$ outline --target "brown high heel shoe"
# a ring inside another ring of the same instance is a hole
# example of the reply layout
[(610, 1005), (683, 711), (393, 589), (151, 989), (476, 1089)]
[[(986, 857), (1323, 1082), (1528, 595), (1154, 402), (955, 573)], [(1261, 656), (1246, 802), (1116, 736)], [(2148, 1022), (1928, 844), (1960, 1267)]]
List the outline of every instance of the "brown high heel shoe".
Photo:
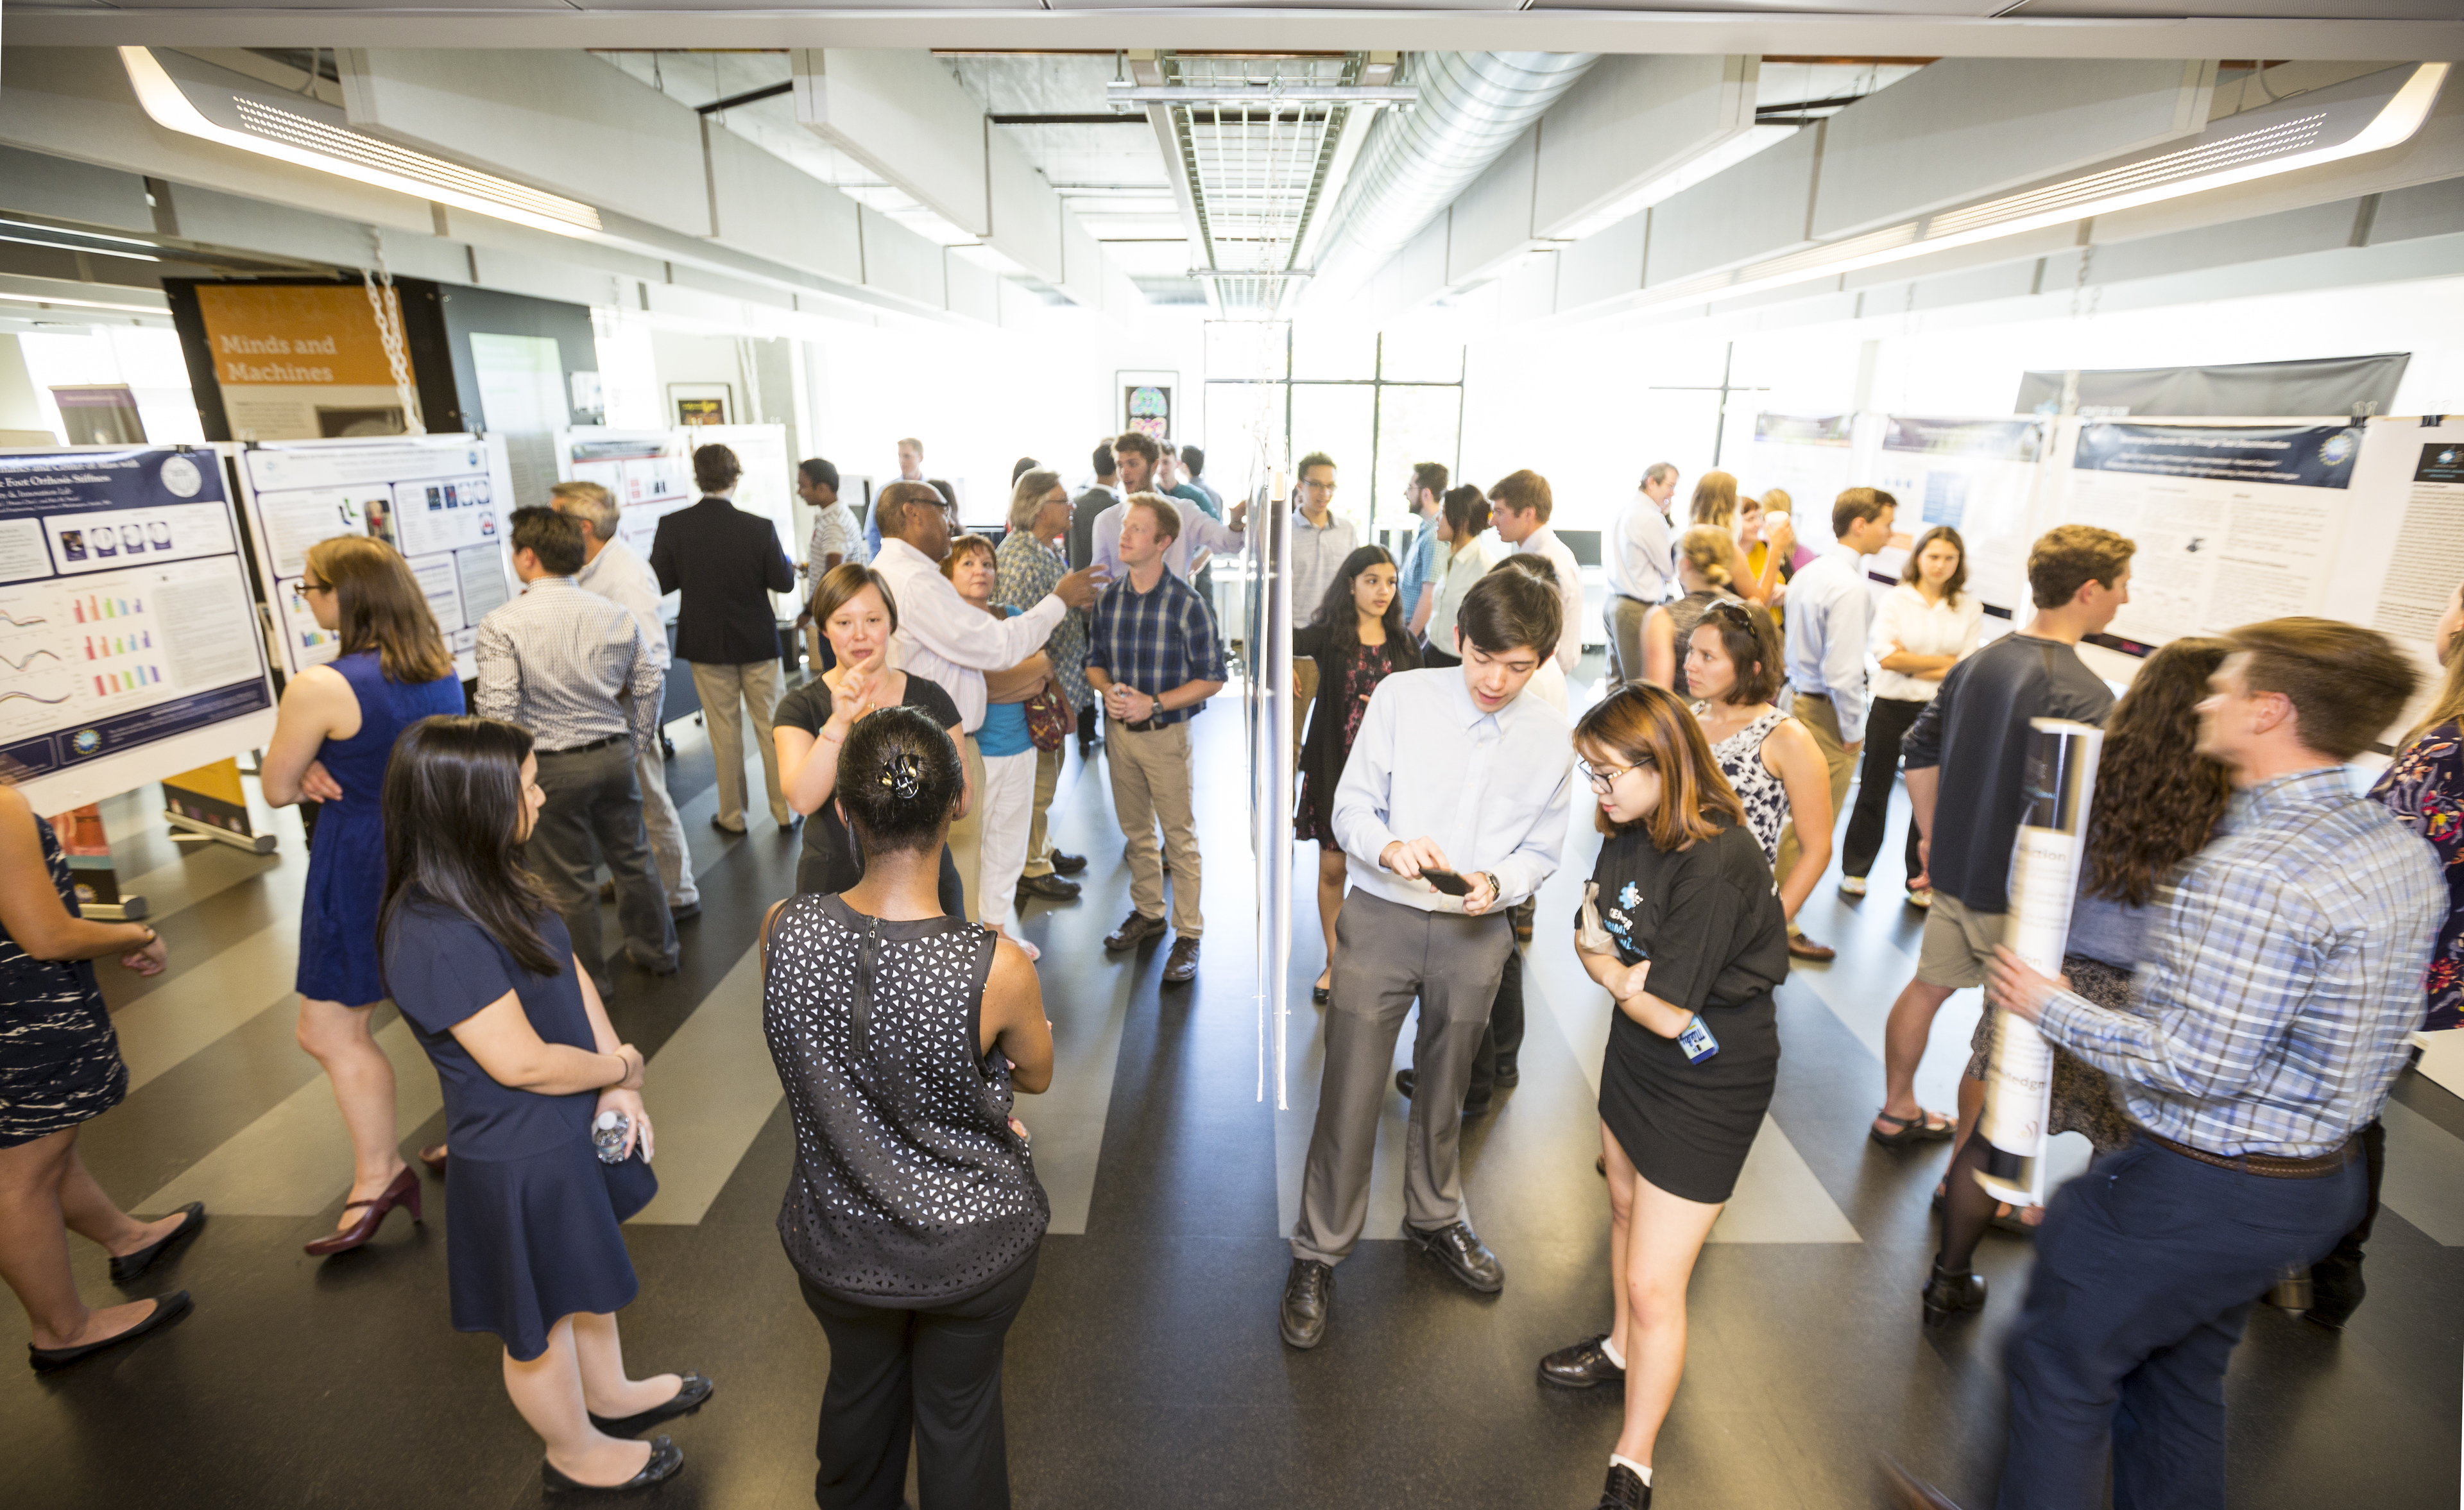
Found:
[(343, 1210), (363, 1208), (363, 1215), (350, 1227), (337, 1231), (304, 1245), (302, 1250), (310, 1255), (323, 1256), (361, 1247), (372, 1238), (387, 1213), (398, 1205), (407, 1209), (415, 1224), (422, 1220), (421, 1188), (415, 1172), (407, 1166), (376, 1199), (348, 1202)]

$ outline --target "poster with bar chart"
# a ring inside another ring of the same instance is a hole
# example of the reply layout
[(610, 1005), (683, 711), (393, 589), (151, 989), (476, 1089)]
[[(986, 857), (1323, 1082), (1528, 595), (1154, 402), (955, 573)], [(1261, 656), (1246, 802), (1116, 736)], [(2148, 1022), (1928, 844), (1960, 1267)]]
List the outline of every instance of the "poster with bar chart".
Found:
[(484, 614), (509, 599), (513, 590), (506, 549), (513, 493), (507, 451), (501, 436), (441, 435), (361, 440), (309, 441), (253, 446), (238, 455), (242, 498), (265, 590), (281, 638), (286, 675), (332, 660), (341, 651), (337, 633), (319, 624), (302, 589), (309, 548), (324, 539), (364, 534), (395, 547), (410, 566), (465, 681), (475, 677), (475, 629)]
[(0, 761), (39, 812), (62, 811), (264, 744), (272, 730), (275, 701), (220, 456), (209, 451), (139, 448), (0, 452)]

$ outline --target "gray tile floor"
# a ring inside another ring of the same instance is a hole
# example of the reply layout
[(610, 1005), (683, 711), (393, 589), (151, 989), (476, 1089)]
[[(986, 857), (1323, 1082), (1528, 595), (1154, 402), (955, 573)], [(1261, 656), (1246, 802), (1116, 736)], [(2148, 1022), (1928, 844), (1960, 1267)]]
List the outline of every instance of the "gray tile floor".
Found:
[[(1199, 730), (1209, 932), (1198, 986), (1162, 990), (1159, 949), (1109, 958), (1098, 941), (1127, 907), (1103, 773), (1071, 764), (1055, 811), (1062, 843), (1093, 858), (1084, 900), (1028, 912), (1062, 1052), (1053, 1092), (1023, 1102), (1056, 1212), (1034, 1293), (1013, 1335), (1006, 1383), (1013, 1484), (1021, 1506), (1452, 1503), (1588, 1507), (1617, 1424), (1617, 1401), (1539, 1387), (1536, 1357), (1606, 1324), (1606, 1223), (1593, 1107), (1607, 1005), (1574, 966), (1560, 930), (1595, 843), (1580, 825), (1527, 959), (1530, 1019), (1522, 1081), (1464, 1141), (1472, 1210), (1510, 1274), (1503, 1296), (1472, 1297), (1397, 1241), (1399, 1164), (1382, 1147), (1371, 1240), (1340, 1269), (1330, 1341), (1306, 1356), (1283, 1349), (1273, 1328), (1289, 1206), (1315, 1098), (1313, 855), (1298, 857), (1289, 1110), (1257, 1099), (1258, 1022), (1239, 717), (1228, 705)], [(167, 1336), (52, 1380), (0, 1368), (0, 1505), (517, 1505), (539, 1499), (538, 1447), (503, 1397), (494, 1343), (447, 1325), (443, 1200), (361, 1252), (319, 1264), (297, 1245), (331, 1224), (349, 1173), (329, 1094), (292, 1038), (291, 975), (303, 850), (287, 813), (278, 855), (177, 852), (125, 802), (115, 815), (122, 876), (140, 877), (173, 952), (165, 977), (109, 988), (137, 1088), (81, 1140), (98, 1177), (139, 1210), (205, 1197), (215, 1225), (143, 1289), (190, 1288), (199, 1310)], [(1937, 1335), (1917, 1326), (1915, 1291), (1933, 1239), (1925, 1200), (1945, 1153), (1888, 1154), (1862, 1138), (1879, 1088), (1879, 1022), (1906, 973), (1921, 917), (1899, 904), (1895, 873), (1859, 904), (1819, 889), (1804, 921), (1842, 954), (1781, 988), (1781, 1089), (1738, 1195), (1697, 1271), (1689, 1372), (1660, 1454), (1662, 1506), (1874, 1505), (1873, 1455), (1891, 1451), (1975, 1508), (1990, 1503), (2003, 1418), (1999, 1351), (2031, 1259), (2023, 1240), (1991, 1236), (1979, 1260), (1997, 1295), (1982, 1319)], [(706, 899), (674, 979), (620, 974), (617, 1026), (649, 1052), (663, 1196), (627, 1230), (643, 1288), (624, 1325), (638, 1368), (702, 1367), (720, 1384), (712, 1407), (675, 1428), (690, 1466), (659, 1502), (735, 1507), (809, 1503), (812, 1424), (828, 1361), (773, 1231), (792, 1139), (759, 1033), (753, 939), (762, 906), (792, 885), (796, 842), (760, 825), (741, 839), (713, 833), (708, 748), (685, 723), (671, 773)], [(2453, 1505), (2464, 1390), (2464, 1101), (2409, 1076), (2389, 1111), (2388, 1207), (2370, 1256), (2371, 1299), (2341, 1339), (2262, 1310), (2229, 1379), (2236, 1507)], [(434, 1078), (414, 1048), (399, 1055), (405, 1146), (441, 1135)], [(1974, 1005), (1954, 1000), (1920, 1083), (1946, 1106)], [(107, 1294), (100, 1255), (78, 1245), (89, 1296)], [(0, 1310), (0, 1347), (23, 1342), (22, 1316)]]

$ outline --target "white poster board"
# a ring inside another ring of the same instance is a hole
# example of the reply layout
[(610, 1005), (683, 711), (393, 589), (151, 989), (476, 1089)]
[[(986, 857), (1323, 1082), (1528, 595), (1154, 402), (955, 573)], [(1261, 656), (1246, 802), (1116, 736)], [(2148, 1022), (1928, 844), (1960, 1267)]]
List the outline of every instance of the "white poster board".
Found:
[(617, 539), (648, 563), (658, 519), (695, 500), (686, 433), (680, 430), (618, 430), (602, 427), (576, 427), (557, 431), (555, 440), (558, 480), (588, 480), (607, 488), (622, 511)]
[(424, 592), (463, 679), (475, 677), (475, 626), (486, 613), (513, 596), (507, 551), (512, 483), (503, 437), (460, 435), (271, 444), (245, 449), (237, 456), (244, 505), (288, 675), (333, 659), (341, 651), (336, 633), (319, 628), (299, 587), (309, 547), (329, 537), (364, 534), (390, 544), (405, 557)]
[(275, 703), (220, 456), (212, 451), (138, 448), (0, 454), (0, 759), (37, 812), (58, 812), (263, 744), (273, 730)]
[[(790, 562), (800, 559), (805, 539), (796, 533), (795, 470), (788, 453), (784, 425), (775, 424), (706, 425), (687, 427), (684, 437), (689, 449), (709, 444), (723, 444), (733, 449), (743, 470), (732, 500), (738, 509), (771, 520), (783, 552)], [(773, 595), (775, 616), (791, 619), (801, 607), (792, 592)]]
[(2423, 673), (2422, 691), (2396, 726), (2409, 729), (2441, 682), (2433, 632), (2464, 573), (2464, 416), (2372, 419), (2366, 426), (2352, 492), (2366, 524), (2346, 531), (2328, 582), (2327, 598), (2342, 615), (2385, 633), (2416, 655)]
[[(2033, 507), (2047, 439), (2047, 423), (2034, 418), (1948, 418), (1887, 415), (1881, 418), (1878, 449), (1866, 476), (1900, 500), (1896, 527), (1914, 540), (1936, 524), (1958, 529), (1967, 548), (1968, 587), (1989, 608), (2024, 619), (2029, 601), (2024, 564), (2032, 537)], [(1871, 569), (1897, 576), (1905, 553), (1893, 548), (1875, 560)]]
[(1761, 498), (1774, 487), (1789, 493), (1791, 522), (1802, 548), (1819, 552), (1832, 544), (1831, 511), (1838, 494), (1856, 483), (1858, 469), (1854, 442), (1859, 415), (1796, 416), (1765, 413), (1757, 414), (1749, 463), (1738, 476), (1741, 495)]

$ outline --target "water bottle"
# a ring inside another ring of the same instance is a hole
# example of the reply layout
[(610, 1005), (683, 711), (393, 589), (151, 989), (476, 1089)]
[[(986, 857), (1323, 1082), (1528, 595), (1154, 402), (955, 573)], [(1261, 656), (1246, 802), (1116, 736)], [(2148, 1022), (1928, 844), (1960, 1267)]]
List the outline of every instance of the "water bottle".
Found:
[(600, 1162), (612, 1165), (623, 1161), (631, 1126), (629, 1116), (610, 1108), (602, 1112), (593, 1123), (592, 1140)]

